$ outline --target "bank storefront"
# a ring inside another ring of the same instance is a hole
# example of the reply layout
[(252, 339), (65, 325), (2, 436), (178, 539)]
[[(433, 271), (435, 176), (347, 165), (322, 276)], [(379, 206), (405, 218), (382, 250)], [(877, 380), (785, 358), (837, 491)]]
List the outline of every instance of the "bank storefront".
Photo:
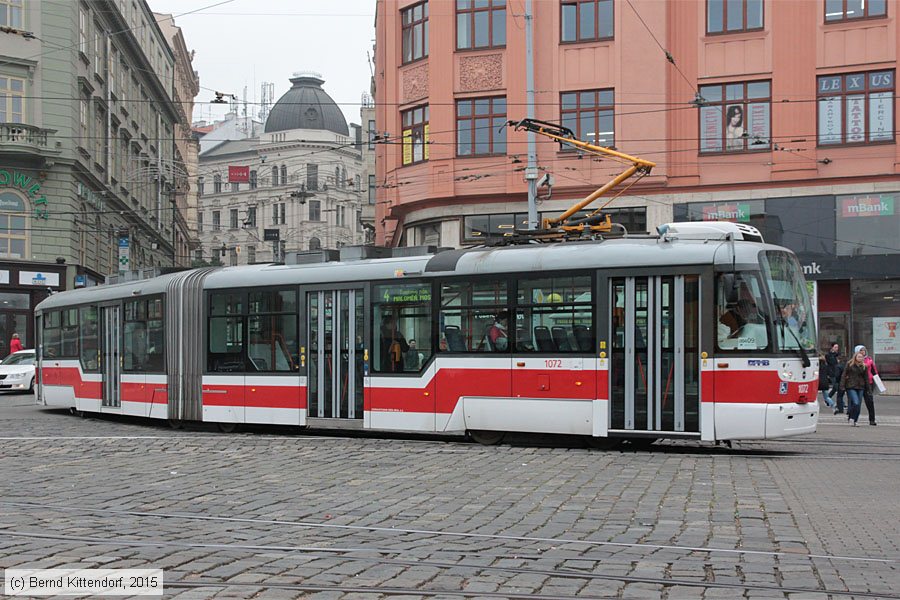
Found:
[(681, 204), (674, 205), (674, 220), (725, 220), (745, 223), (759, 228), (767, 242), (785, 246), (797, 253), (807, 278), (815, 289), (820, 347), (825, 349), (834, 341), (839, 342), (845, 355), (855, 344), (864, 344), (875, 358), (883, 377), (900, 380), (900, 249), (900, 192), (804, 196)]

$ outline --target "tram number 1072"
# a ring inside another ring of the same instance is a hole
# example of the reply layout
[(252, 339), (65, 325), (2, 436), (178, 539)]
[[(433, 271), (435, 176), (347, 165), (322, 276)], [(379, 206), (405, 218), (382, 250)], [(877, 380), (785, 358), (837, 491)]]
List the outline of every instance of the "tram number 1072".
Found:
[(545, 362), (545, 368), (550, 369), (563, 369), (563, 361), (560, 359), (546, 359)]

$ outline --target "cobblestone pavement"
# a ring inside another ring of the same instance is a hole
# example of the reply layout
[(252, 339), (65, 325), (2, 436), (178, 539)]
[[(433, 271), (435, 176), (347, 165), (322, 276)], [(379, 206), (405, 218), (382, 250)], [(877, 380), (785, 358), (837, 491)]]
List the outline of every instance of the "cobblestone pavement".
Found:
[(225, 435), (201, 428), (176, 431), (145, 421), (86, 419), (36, 408), (28, 396), (0, 396), (0, 567), (164, 568), (168, 598), (461, 598), (789, 598), (794, 599), (900, 597), (900, 398), (878, 398), (879, 426), (850, 427), (839, 417), (824, 412), (818, 434), (794, 439), (736, 444), (733, 449), (683, 442), (661, 442), (646, 450), (591, 451), (570, 440), (527, 440), (495, 447), (445, 440), (313, 435), (267, 430)]

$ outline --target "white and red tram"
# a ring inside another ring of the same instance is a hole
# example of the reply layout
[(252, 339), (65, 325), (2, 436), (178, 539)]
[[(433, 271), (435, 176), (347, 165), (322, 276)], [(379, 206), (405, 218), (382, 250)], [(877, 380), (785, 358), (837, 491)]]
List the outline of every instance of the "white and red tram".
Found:
[(36, 308), (40, 343), (36, 392), (39, 404), (87, 412), (218, 423), (226, 430), (238, 424), (269, 424), (469, 435), (485, 443), (498, 441), (504, 432), (541, 432), (603, 437), (686, 437), (709, 441), (772, 438), (815, 432), (817, 424), (817, 362), (808, 360), (815, 347), (815, 327), (806, 286), (796, 256), (783, 248), (765, 244), (755, 229), (725, 222), (667, 225), (660, 236), (446, 251), (435, 254), (190, 270), (136, 282), (63, 292), (50, 297)]

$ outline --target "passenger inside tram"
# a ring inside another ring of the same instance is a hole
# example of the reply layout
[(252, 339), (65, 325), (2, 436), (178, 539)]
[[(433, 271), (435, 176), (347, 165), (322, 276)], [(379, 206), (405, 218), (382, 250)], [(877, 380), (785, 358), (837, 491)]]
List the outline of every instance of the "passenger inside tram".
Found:
[(722, 350), (745, 349), (762, 349), (768, 346), (768, 337), (764, 315), (760, 310), (759, 281), (754, 277), (743, 274), (735, 276), (731, 274), (724, 274), (719, 276), (719, 285), (717, 289), (719, 317), (717, 327), (718, 345)]

